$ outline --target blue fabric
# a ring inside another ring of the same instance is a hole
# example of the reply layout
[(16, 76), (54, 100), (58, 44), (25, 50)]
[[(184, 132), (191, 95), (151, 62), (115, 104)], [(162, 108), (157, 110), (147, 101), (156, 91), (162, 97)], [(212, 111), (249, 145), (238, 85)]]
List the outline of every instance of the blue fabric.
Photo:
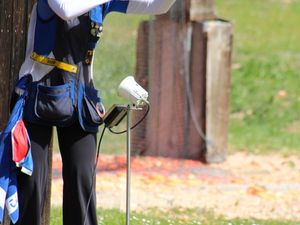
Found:
[[(86, 132), (90, 132), (93, 133), (98, 132), (98, 127), (104, 122), (102, 121), (91, 121), (87, 118), (92, 115), (87, 116), (83, 113), (87, 111), (85, 103), (85, 100), (88, 99), (93, 102), (93, 104), (97, 105), (97, 103), (100, 104), (102, 103), (102, 99), (98, 96), (98, 92), (96, 89), (88, 87), (84, 87), (84, 86), (80, 81), (79, 85), (78, 96), (78, 119), (81, 126)], [(101, 107), (99, 110), (102, 111)]]
[[(37, 17), (35, 33), (34, 50), (37, 54), (45, 56), (49, 56), (49, 55), (53, 50), (55, 46), (56, 36), (58, 17), (49, 6), (47, 0), (39, 0), (37, 6)], [(94, 22), (102, 25), (105, 17), (108, 13), (113, 11), (117, 12), (126, 13), (128, 7), (129, 1), (114, 0), (102, 5), (100, 5), (94, 8), (90, 11), (90, 19)], [(89, 43), (89, 49), (95, 49), (96, 45), (96, 41)]]
[(103, 22), (103, 8), (102, 6), (98, 6), (94, 8), (90, 11), (89, 15), (91, 20), (92, 21), (96, 23), (102, 24)]
[(14, 225), (18, 220), (19, 218), (19, 207), (18, 200), (17, 185), (17, 181), (16, 170), (14, 166), (11, 169), (11, 174), (9, 179), (9, 183), (7, 192), (6, 205), (7, 210), (8, 208), (8, 213), (11, 220)]
[(7, 199), (7, 193), (9, 185), (10, 169), (12, 162), (10, 160), (12, 157), (11, 151), (9, 151), (9, 145), (10, 143), (8, 138), (9, 136), (7, 133), (5, 136), (4, 132), (1, 133), (0, 142), (0, 191), (0, 223), (3, 223), (4, 212), (6, 197)]
[(129, 2), (129, 1), (128, 1), (115, 0), (111, 1), (107, 3), (106, 4), (106, 9), (104, 14), (104, 18), (109, 12), (115, 12), (126, 13), (127, 11), (128, 6)]
[(38, 0), (37, 7), (37, 9), (38, 17), (42, 19), (43, 20), (48, 20), (52, 18), (55, 14), (48, 4), (48, 0)]
[[(14, 108), (10, 118), (5, 129), (1, 134), (0, 141), (0, 172), (0, 186), (3, 192), (6, 192), (5, 198), (2, 197), (0, 204), (2, 207), (4, 204), (4, 200), (8, 206), (12, 205), (13, 211), (9, 214), (12, 221), (15, 224), (18, 219), (18, 206), (14, 206), (18, 203), (15, 200), (11, 201), (11, 199), (15, 199), (12, 197), (17, 196), (16, 176), (16, 172), (14, 163), (12, 160), (12, 155), (11, 136), (10, 132), (14, 125), (22, 116), (22, 111), (24, 103), (24, 98), (19, 98)], [(0, 222), (4, 221), (3, 220), (3, 216), (4, 208), (1, 208), (0, 217)]]
[(26, 103), (24, 114), (24, 118), (28, 121), (37, 124), (42, 124), (48, 126), (58, 126), (62, 127), (71, 125), (75, 120), (77, 116), (74, 108), (75, 104), (75, 98), (76, 92), (75, 82), (77, 81), (73, 78), (63, 84), (54, 86), (46, 86), (37, 81), (31, 83), (31, 91)]
[(97, 42), (90, 42), (88, 43), (88, 47), (90, 50), (94, 50), (96, 48), (97, 44)]
[[(15, 163), (13, 162), (12, 155), (11, 130), (20, 119), (22, 119), (23, 113), (23, 108), (25, 104), (25, 97), (27, 92), (26, 89), (16, 102), (6, 126), (0, 136), (0, 223), (3, 223), (4, 209), (5, 202), (8, 213), (12, 222), (14, 223), (18, 222), (19, 214), (17, 187), (17, 178), (16, 180), (17, 169)], [(23, 165), (28, 169), (33, 169), (33, 163), (31, 155), (31, 151), (27, 156), (28, 157), (25, 161)], [(16, 86), (16, 88), (24, 88), (28, 82), (28, 76), (25, 76), (20, 80)]]
[(57, 23), (58, 18), (56, 15), (49, 6), (47, 2), (47, 0), (39, 0), (37, 4), (37, 16), (35, 32), (34, 50), (37, 54), (45, 56), (47, 56), (51, 53), (55, 46)]
[[(103, 14), (103, 6), (101, 5), (96, 7), (91, 10), (90, 9), (89, 16), (91, 21), (99, 26), (99, 27), (102, 26), (104, 17)], [(94, 50), (96, 47), (97, 43), (99, 39), (98, 37), (94, 37), (96, 38), (92, 38), (90, 42), (87, 44), (90, 46), (88, 46), (90, 50)]]
[[(78, 83), (78, 89), (76, 86), (76, 94), (75, 91), (74, 82), (69, 83), (71, 91), (71, 96), (69, 96), (73, 101), (77, 100), (77, 102), (73, 104), (77, 106), (77, 110), (74, 111), (74, 120), (78, 119), (81, 126), (85, 131), (94, 133), (98, 131), (98, 127), (102, 124), (103, 121), (89, 121), (86, 117), (87, 115), (83, 113), (88, 111), (86, 108), (85, 101), (89, 101), (93, 104), (92, 108), (98, 104), (100, 112), (101, 108), (102, 99), (98, 95), (98, 91), (91, 87), (85, 87), (83, 83), (81, 82)], [(35, 106), (37, 106), (36, 101), (38, 82), (32, 82), (31, 87), (31, 93), (28, 98), (24, 113), (24, 118), (28, 121), (38, 124), (42, 124), (48, 126), (58, 126), (62, 127), (69, 126), (69, 122), (65, 123), (62, 121), (55, 121), (45, 120), (45, 118), (39, 118), (36, 114)], [(90, 115), (87, 116), (99, 119), (96, 114), (92, 114), (96, 110), (90, 110)], [(57, 86), (46, 87), (50, 89), (55, 89)], [(28, 167), (23, 166), (27, 169)]]
[[(84, 94), (84, 86), (80, 81), (78, 89), (78, 116), (79, 122), (82, 128), (83, 126), (84, 128), (84, 124), (82, 116), (82, 109), (81, 111), (82, 107)], [(97, 130), (96, 133), (98, 130), (97, 128)]]

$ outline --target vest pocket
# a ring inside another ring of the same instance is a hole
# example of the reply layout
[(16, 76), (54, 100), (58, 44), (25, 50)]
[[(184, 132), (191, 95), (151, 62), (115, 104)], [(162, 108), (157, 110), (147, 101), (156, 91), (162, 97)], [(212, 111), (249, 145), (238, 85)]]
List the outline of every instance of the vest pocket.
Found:
[(63, 85), (53, 86), (46, 86), (39, 84), (37, 85), (36, 100), (35, 98), (34, 112), (37, 117), (46, 122), (53, 125), (66, 125), (72, 121), (74, 116), (74, 86), (72, 82)]
[(102, 103), (101, 105), (101, 100), (98, 96), (98, 92), (96, 89), (90, 88), (85, 88), (85, 94), (83, 100), (82, 114), (84, 121), (93, 126), (98, 126), (102, 124), (103, 122), (101, 115), (103, 112)]

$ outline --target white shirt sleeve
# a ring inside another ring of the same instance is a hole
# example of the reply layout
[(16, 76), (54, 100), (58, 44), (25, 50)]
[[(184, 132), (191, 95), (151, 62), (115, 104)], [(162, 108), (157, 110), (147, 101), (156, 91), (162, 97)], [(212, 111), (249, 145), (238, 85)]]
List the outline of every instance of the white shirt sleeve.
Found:
[(52, 10), (60, 17), (65, 20), (69, 20), (79, 16), (89, 11), (93, 8), (97, 6), (105, 3), (110, 1), (112, 0), (48, 0), (48, 3)]
[(140, 14), (163, 14), (167, 12), (176, 0), (129, 0), (128, 8), (127, 9), (127, 13)]
[(167, 12), (176, 0), (48, 0), (49, 5), (54, 12), (64, 20), (69, 20), (79, 16), (89, 11), (93, 8), (99, 5), (109, 2), (113, 2), (114, 4), (118, 4), (118, 2), (128, 2), (128, 6), (126, 12), (136, 14), (162, 14)]

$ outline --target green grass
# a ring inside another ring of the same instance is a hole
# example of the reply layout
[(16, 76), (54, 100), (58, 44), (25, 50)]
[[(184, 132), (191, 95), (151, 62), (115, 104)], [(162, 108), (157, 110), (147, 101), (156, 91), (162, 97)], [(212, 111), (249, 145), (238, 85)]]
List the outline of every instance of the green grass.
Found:
[[(136, 44), (137, 30), (140, 22), (149, 18), (148, 16), (127, 15), (116, 13), (112, 13), (105, 19), (103, 36), (100, 44), (97, 49), (94, 65), (94, 80), (97, 87), (101, 92), (101, 95), (104, 101), (105, 106), (107, 110), (114, 104), (126, 104), (125, 100), (117, 95), (117, 88), (123, 78), (127, 77), (129, 75), (134, 75), (135, 71)], [(120, 135), (116, 135), (109, 132), (106, 132), (103, 140), (102, 153), (109, 154), (114, 153), (121, 154), (126, 152), (126, 134)], [(115, 130), (125, 130), (125, 120), (122, 125)]]
[[(231, 152), (243, 150), (256, 153), (265, 153), (275, 151), (280, 151), (286, 153), (296, 153), (300, 143), (300, 119), (299, 115), (300, 109), (300, 40), (300, 30), (298, 26), (300, 19), (300, 3), (296, 1), (287, 5), (284, 0), (215, 0), (218, 16), (230, 20), (234, 26), (234, 38), (232, 84), (231, 95), (229, 139), (229, 148)], [(119, 14), (113, 14), (107, 18), (104, 28), (104, 34), (102, 42), (98, 49), (95, 64), (95, 81), (100, 90), (107, 107), (114, 103), (123, 103), (116, 93), (116, 87), (123, 78), (130, 74), (134, 74), (135, 68), (135, 46), (136, 30), (140, 21), (148, 17), (126, 16)], [(103, 146), (104, 152), (124, 152), (125, 144), (125, 135), (121, 138), (107, 134)], [(286, 93), (285, 97), (280, 98), (277, 93), (282, 90)]]
[[(281, 0), (215, 0), (218, 15), (231, 21), (234, 26), (234, 42), (230, 118), (229, 141), (230, 152), (242, 150), (261, 154), (274, 151), (286, 153), (297, 153), (300, 144), (300, 29), (298, 25), (300, 20), (300, 1), (288, 4)], [(135, 67), (135, 46), (136, 30), (139, 22), (148, 17), (132, 16), (126, 16), (118, 14), (112, 14), (105, 22), (102, 44), (98, 47), (95, 64), (94, 78), (103, 98), (107, 108), (114, 103), (124, 103), (122, 99), (116, 96), (116, 88), (120, 81), (126, 76), (134, 73)], [(240, 219), (227, 220), (223, 217), (216, 216), (211, 212), (204, 212), (199, 209), (182, 210), (177, 208), (166, 212), (152, 210), (142, 213), (132, 213), (132, 225), (151, 224), (172, 225), (179, 224), (236, 225), (298, 225), (300, 222), (272, 220)], [(113, 135), (106, 134), (103, 143), (103, 153), (120, 153), (125, 152), (125, 136), (118, 137)], [(98, 209), (99, 224), (115, 225), (124, 224), (125, 219), (124, 214), (117, 210), (110, 210)], [(61, 225), (61, 209), (54, 209), (52, 214), (51, 225)], [(283, 90), (286, 96), (280, 97), (277, 92)]]
[[(221, 216), (216, 216), (210, 211), (204, 211), (200, 209), (188, 209), (176, 208), (166, 211), (160, 211), (157, 209), (150, 209), (142, 213), (132, 212), (131, 215), (131, 224), (134, 225), (300, 225), (300, 222), (279, 220), (267, 220), (245, 219), (226, 219)], [(125, 225), (125, 213), (120, 211), (116, 209), (98, 209), (98, 225)], [(61, 208), (56, 208), (52, 210), (51, 217), (51, 225), (62, 225)]]
[[(274, 0), (216, 0), (215, 2), (218, 16), (230, 20), (234, 26), (234, 38), (232, 83), (230, 105), (229, 150), (233, 152), (242, 150), (255, 153), (281, 152), (289, 154), (297, 152), (300, 145), (300, 34), (299, 26), (300, 16), (300, 1)], [(100, 90), (106, 107), (108, 108), (115, 103), (124, 103), (124, 100), (117, 96), (116, 89), (121, 80), (128, 75), (135, 74), (135, 44), (138, 24), (148, 16), (131, 16), (113, 13), (107, 17), (104, 26), (104, 34), (97, 50), (94, 66), (94, 78), (96, 85)], [(125, 136), (118, 137), (107, 133), (104, 138), (103, 153), (125, 153)], [(283, 97), (278, 97), (279, 91), (287, 95)]]
[(124, 14), (113, 13), (108, 16), (104, 24), (104, 30), (101, 42), (97, 49), (94, 65), (94, 80), (97, 87), (101, 90), (101, 94), (107, 106), (109, 106), (115, 103), (124, 103), (123, 99), (118, 97), (116, 91), (118, 86), (122, 79), (129, 75), (133, 75), (135, 71), (135, 59), (136, 53), (135, 42), (137, 35), (137, 29), (141, 20), (148, 19), (146, 16), (122, 15)]
[[(299, 10), (300, 6), (298, 1), (289, 4), (282, 0), (225, 0), (216, 0), (217, 9), (218, 15), (231, 21), (234, 26), (234, 47), (233, 62), (234, 68), (232, 72), (231, 109), (229, 140), (231, 150), (245, 150), (260, 153), (272, 151), (296, 152), (300, 145), (300, 122), (299, 118), (300, 106), (300, 90), (299, 86), (300, 82), (300, 78), (299, 74), (300, 68), (300, 29), (298, 29), (298, 25), (300, 18)], [(284, 97), (278, 97), (278, 92), (283, 89), (287, 95)]]

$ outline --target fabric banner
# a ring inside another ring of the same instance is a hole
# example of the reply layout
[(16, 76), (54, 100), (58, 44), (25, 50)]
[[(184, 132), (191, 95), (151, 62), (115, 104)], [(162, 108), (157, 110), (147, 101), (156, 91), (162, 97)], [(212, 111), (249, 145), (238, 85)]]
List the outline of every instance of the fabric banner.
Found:
[(23, 112), (23, 108), (25, 104), (26, 87), (28, 77), (23, 77), (17, 84), (16, 88), (23, 90), (16, 102), (10, 116), (5, 128), (0, 135), (0, 224), (3, 223), (4, 211), (6, 206), (9, 217), (14, 224), (19, 220), (19, 210), (17, 186), (17, 165), (23, 168), (26, 173), (30, 175), (33, 169), (33, 164), (30, 146), (30, 142), (26, 128), (22, 120)]

